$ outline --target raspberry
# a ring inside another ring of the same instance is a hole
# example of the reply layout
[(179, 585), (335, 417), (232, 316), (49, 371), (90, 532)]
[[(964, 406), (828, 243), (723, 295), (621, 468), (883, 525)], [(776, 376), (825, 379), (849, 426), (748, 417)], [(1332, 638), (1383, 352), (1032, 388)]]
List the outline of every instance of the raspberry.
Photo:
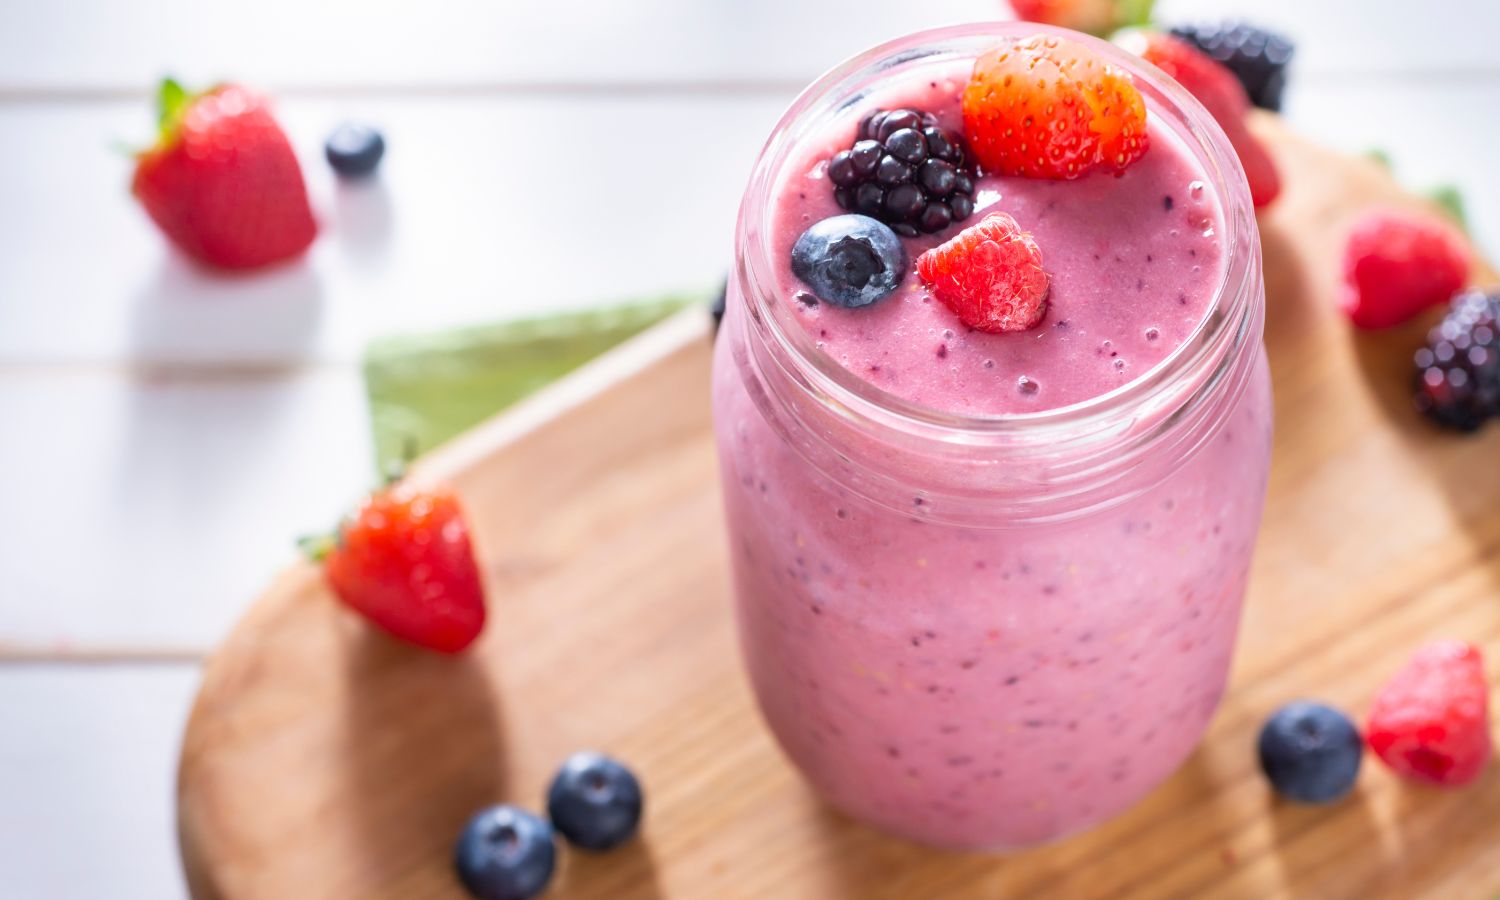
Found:
[(1487, 712), (1488, 686), (1479, 649), (1459, 641), (1437, 641), (1419, 649), (1409, 662), (1376, 694), (1365, 735), (1370, 748), (1396, 773), (1411, 779), (1446, 786), (1460, 786), (1477, 778), (1492, 755)]
[(1415, 403), (1418, 410), (1440, 425), (1462, 431), (1475, 431), (1490, 419), (1500, 415), (1500, 293), (1487, 294), (1479, 290), (1469, 290), (1454, 298), (1451, 309), (1442, 322), (1430, 332), (1426, 345), (1415, 353)]
[(1435, 217), (1405, 211), (1377, 210), (1365, 214), (1352, 225), (1345, 249), (1343, 268), (1344, 286), (1338, 303), (1357, 327), (1368, 329), (1386, 328), (1406, 322), (1423, 311), (1446, 303), (1468, 280), (1468, 261), (1466, 244), (1454, 229)]
[(1287, 69), (1295, 50), (1294, 44), (1284, 36), (1241, 22), (1231, 22), (1218, 24), (1173, 26), (1171, 34), (1190, 43), (1233, 72), (1256, 106), (1274, 111), (1280, 111)]
[(1255, 208), (1261, 208), (1272, 202), (1280, 192), (1280, 176), (1265, 147), (1248, 131), (1246, 117), (1251, 105), (1249, 98), (1232, 72), (1194, 47), (1177, 38), (1161, 34), (1136, 32), (1121, 37), (1121, 43), (1174, 79), (1202, 104), (1224, 131), (1236, 153), (1245, 172)]
[(1146, 105), (1128, 75), (1073, 41), (1042, 35), (998, 47), (979, 56), (962, 98), (966, 136), (982, 168), (991, 173), (1060, 180), (1074, 179), (1095, 170), (1121, 172), (1149, 149)]
[(970, 327), (993, 334), (1025, 330), (1039, 323), (1045, 312), (1050, 280), (1042, 268), (1041, 252), (1030, 234), (1024, 231), (1008, 213), (991, 213), (947, 242), (924, 253), (917, 261), (917, 272), (936, 297)]

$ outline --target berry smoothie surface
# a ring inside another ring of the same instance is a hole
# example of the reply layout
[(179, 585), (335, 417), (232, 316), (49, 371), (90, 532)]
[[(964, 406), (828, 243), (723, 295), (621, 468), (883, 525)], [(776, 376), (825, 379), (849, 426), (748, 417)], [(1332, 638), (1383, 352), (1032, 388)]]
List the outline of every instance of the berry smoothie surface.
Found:
[[(863, 822), (921, 842), (954, 848), (1015, 849), (1050, 841), (1122, 812), (1173, 772), (1197, 743), (1224, 690), (1266, 482), (1271, 421), (1269, 381), (1257, 337), (1242, 358), (1249, 385), (1229, 399), (1195, 451), (1163, 466), (1146, 487), (1088, 514), (982, 527), (943, 517), (914, 482), (903, 504), (875, 498), (808, 461), (810, 441), (777, 402), (761, 389), (747, 349), (757, 338), (740, 285), (732, 279), (725, 323), (715, 352), (714, 406), (743, 654), (761, 709), (787, 755), (826, 801)], [(818, 300), (790, 268), (791, 247), (810, 224), (846, 213), (835, 201), (826, 160), (854, 142), (860, 107), (790, 153), (765, 213), (779, 268), (769, 280), (823, 353), (890, 394), (937, 410), (1000, 417), (1081, 403), (1139, 378), (1188, 340), (1209, 313), (1226, 271), (1222, 197), (1171, 128), (1152, 120), (1149, 150), (1120, 174), (1098, 171), (1070, 181), (984, 175), (974, 180), (974, 214), (936, 234), (902, 237), (911, 268), (894, 294), (856, 309)], [(1051, 284), (1045, 316), (1031, 329), (995, 334), (970, 329), (916, 276), (916, 258), (994, 211), (1006, 212), (1035, 239)], [(933, 113), (945, 128), (963, 128), (959, 102), (967, 72), (948, 63), (900, 70), (869, 98), (869, 108), (913, 108)], [(879, 467), (881, 435), (869, 435), (869, 449), (856, 447), (857, 465)], [(882, 483), (918, 475), (881, 471)]]
[[(895, 294), (870, 307), (853, 309), (806, 301), (811, 294), (790, 269), (791, 247), (812, 223), (841, 213), (828, 180), (827, 160), (854, 142), (857, 113), (805, 147), (788, 167), (772, 211), (773, 243), (781, 261), (776, 288), (823, 351), (869, 383), (909, 401), (950, 412), (974, 415), (1032, 412), (1070, 405), (1108, 392), (1147, 372), (1184, 342), (1204, 318), (1224, 271), (1222, 211), (1204, 186), (1206, 178), (1170, 129), (1151, 124), (1151, 150), (1117, 177), (1103, 172), (1070, 182), (984, 175), (975, 180), (975, 214), (940, 234), (906, 239), (909, 262), (994, 210), (1006, 212), (1034, 237), (1050, 280), (1047, 314), (1038, 328), (1009, 334), (988, 334), (965, 327), (914, 273), (909, 273)], [(926, 71), (872, 99), (873, 107), (920, 109), (934, 113), (943, 127), (961, 132), (960, 98), (968, 68)]]

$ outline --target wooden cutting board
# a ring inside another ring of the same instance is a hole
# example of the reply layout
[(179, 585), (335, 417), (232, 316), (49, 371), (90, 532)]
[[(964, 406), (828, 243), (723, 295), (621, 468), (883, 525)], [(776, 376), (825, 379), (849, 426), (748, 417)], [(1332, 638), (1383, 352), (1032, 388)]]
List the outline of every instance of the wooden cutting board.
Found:
[(1409, 409), (1409, 357), (1426, 323), (1384, 334), (1355, 334), (1331, 307), (1341, 242), (1350, 215), (1371, 204), (1417, 205), (1376, 162), (1341, 157), (1291, 137), (1269, 118), (1259, 121), (1286, 178), (1286, 194), (1262, 221), (1269, 300), (1267, 336), (1275, 382), (1277, 434), (1268, 504), (1230, 692), (1204, 743), (1176, 776), (1125, 816), (1067, 842), (1011, 858), (933, 852), (886, 838), (823, 808), (783, 760), (755, 713), (734, 644), (708, 401), (709, 341), (706, 316), (676, 318), (421, 461), (415, 477), (448, 479), (466, 497), (486, 571), (493, 622), (472, 653), (452, 660), (409, 649), (376, 634), (337, 606), (309, 565), (284, 572), (211, 658), (182, 746), (178, 801), (182, 854), (195, 898), (460, 898), (449, 864), (452, 840), (472, 810), (500, 799), (537, 807), (552, 769), (572, 750), (596, 746), (630, 761), (647, 785), (645, 837), (608, 857), (565, 853), (552, 896), (563, 898), (780, 898), (813, 900), (974, 897), (1491, 898), (1500, 888), (1500, 779), (1494, 771), (1462, 793), (1403, 786), (1369, 758), (1355, 796), (1329, 809), (1285, 805), (1272, 799), (1253, 762), (1253, 735), (1267, 712), (1292, 697), (1318, 696), (1362, 715), (1375, 688), (1422, 639), (1451, 635), (1482, 643), (1500, 674), (1500, 426), (1475, 439), (1434, 432)]

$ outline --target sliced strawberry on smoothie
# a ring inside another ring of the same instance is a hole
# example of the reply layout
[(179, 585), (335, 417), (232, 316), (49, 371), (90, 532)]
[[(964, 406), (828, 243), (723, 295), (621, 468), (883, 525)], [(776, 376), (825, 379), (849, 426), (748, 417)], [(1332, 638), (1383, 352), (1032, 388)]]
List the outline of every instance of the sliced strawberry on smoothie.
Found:
[(160, 230), (186, 254), (211, 267), (236, 270), (256, 268), (298, 256), (309, 246), (317, 232), (300, 166), (289, 142), (262, 96), (237, 85), (224, 85), (193, 95), (169, 78), (160, 89), (160, 134), (157, 144), (139, 155), (131, 189)]
[(1078, 42), (1049, 35), (1039, 35), (1003, 44), (979, 56), (961, 99), (966, 139), (983, 169), (990, 173), (1067, 181), (1095, 171), (1121, 172), (1149, 149), (1146, 105), (1129, 74), (1112, 65)]

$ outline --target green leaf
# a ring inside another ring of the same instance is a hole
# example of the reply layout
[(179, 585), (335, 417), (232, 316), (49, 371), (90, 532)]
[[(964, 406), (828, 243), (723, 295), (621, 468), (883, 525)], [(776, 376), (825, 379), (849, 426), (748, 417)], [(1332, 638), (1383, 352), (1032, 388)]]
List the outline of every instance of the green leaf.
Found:
[(1120, 27), (1143, 27), (1151, 25), (1154, 0), (1117, 0), (1117, 12)]
[(163, 78), (159, 87), (157, 100), (158, 104), (158, 122), (160, 138), (164, 141), (169, 139), (175, 130), (178, 122), (195, 95), (185, 89), (181, 84), (171, 77)]
[(296, 543), (299, 550), (307, 559), (313, 562), (322, 562), (337, 544), (337, 540), (333, 534), (321, 534), (299, 537)]
[(521, 399), (665, 317), (689, 305), (707, 302), (707, 292), (673, 296), (608, 308), (469, 327), (429, 334), (399, 336), (374, 340), (365, 349), (363, 366), (379, 472), (387, 471), (409, 458), (412, 448), (428, 450)]
[(1457, 186), (1450, 184), (1444, 184), (1431, 189), (1427, 194), (1428, 198), (1437, 204), (1467, 233), (1469, 229), (1469, 225), (1464, 201), (1461, 193)]
[(1365, 151), (1364, 156), (1380, 164), (1388, 170), (1393, 168), (1393, 162), (1388, 152), (1382, 148), (1370, 148)]

